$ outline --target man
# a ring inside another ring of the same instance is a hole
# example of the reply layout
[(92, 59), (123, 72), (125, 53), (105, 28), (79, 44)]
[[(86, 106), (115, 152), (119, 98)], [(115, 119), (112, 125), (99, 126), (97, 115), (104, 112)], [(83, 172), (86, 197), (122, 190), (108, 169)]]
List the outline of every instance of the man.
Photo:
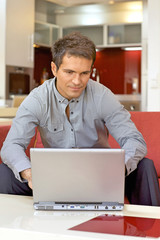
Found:
[(125, 151), (126, 177), (126, 193), (131, 203), (150, 205), (160, 205), (160, 196), (158, 182), (156, 172), (152, 161), (143, 157), (146, 155), (146, 145), (142, 136), (130, 119), (130, 115), (124, 108), (115, 98), (112, 92), (104, 86), (90, 79), (90, 75), (96, 56), (95, 46), (92, 41), (78, 33), (73, 33), (59, 40), (54, 44), (52, 49), (53, 61), (50, 65), (55, 78), (47, 81), (39, 87), (33, 90), (20, 106), (11, 128), (2, 148), (1, 154), (3, 162), (0, 166), (0, 192), (4, 193), (32, 195), (32, 185), (31, 166), (30, 161), (25, 154), (25, 150), (35, 132), (35, 126), (39, 129), (44, 147), (61, 148), (105, 148), (109, 147), (108, 140), (108, 130)]

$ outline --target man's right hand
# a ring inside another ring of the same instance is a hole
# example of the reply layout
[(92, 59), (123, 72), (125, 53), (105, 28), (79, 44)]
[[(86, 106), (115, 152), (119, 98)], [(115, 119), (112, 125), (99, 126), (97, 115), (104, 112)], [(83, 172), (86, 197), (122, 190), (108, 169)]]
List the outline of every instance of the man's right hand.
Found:
[(21, 172), (20, 171), (20, 176), (24, 179), (28, 181), (28, 185), (32, 190), (32, 179), (31, 168), (24, 170)]

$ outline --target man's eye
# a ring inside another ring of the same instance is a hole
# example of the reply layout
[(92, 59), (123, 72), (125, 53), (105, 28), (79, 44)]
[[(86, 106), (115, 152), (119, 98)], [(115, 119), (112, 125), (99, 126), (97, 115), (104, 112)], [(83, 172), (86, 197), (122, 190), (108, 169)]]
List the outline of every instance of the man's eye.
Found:
[(84, 72), (81, 74), (85, 75), (89, 75), (91, 73), (89, 72)]
[(68, 74), (72, 74), (74, 72), (72, 71), (67, 71)]

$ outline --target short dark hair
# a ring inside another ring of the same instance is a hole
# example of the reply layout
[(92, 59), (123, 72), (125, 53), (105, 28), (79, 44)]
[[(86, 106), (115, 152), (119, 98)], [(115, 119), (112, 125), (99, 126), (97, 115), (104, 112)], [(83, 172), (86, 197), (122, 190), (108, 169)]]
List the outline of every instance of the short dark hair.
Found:
[(83, 57), (87, 59), (92, 60), (92, 65), (93, 65), (96, 58), (96, 48), (94, 43), (87, 37), (78, 32), (73, 32), (69, 34), (58, 40), (53, 44), (52, 51), (52, 55), (53, 61), (56, 65), (56, 66), (58, 70), (62, 62), (63, 57), (67, 54), (67, 55), (74, 56)]

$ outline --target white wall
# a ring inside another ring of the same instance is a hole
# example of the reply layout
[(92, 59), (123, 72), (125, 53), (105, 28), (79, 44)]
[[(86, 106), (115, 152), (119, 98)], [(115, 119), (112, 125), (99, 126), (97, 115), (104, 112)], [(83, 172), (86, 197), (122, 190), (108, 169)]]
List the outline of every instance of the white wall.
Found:
[(0, 0), (0, 98), (5, 98), (6, 92), (5, 82), (6, 78), (5, 66), (5, 62), (6, 44), (5, 45), (6, 41), (6, 0)]
[(147, 111), (148, 99), (148, 91), (147, 87), (148, 81), (148, 13), (147, 0), (144, 0), (143, 3), (143, 13), (142, 30), (142, 48), (141, 71), (141, 110), (143, 111)]
[(34, 0), (0, 0), (0, 98), (4, 98), (8, 97), (8, 80), (7, 82), (8, 75), (6, 66), (8, 65), (24, 67), (33, 69), (33, 45), (34, 23), (34, 11), (35, 13), (34, 4)]
[(148, 103), (148, 108), (147, 106), (148, 111), (160, 111), (160, 16), (159, 12), (160, 8), (160, 0), (148, 0), (148, 87), (147, 85), (148, 93), (147, 99)]

